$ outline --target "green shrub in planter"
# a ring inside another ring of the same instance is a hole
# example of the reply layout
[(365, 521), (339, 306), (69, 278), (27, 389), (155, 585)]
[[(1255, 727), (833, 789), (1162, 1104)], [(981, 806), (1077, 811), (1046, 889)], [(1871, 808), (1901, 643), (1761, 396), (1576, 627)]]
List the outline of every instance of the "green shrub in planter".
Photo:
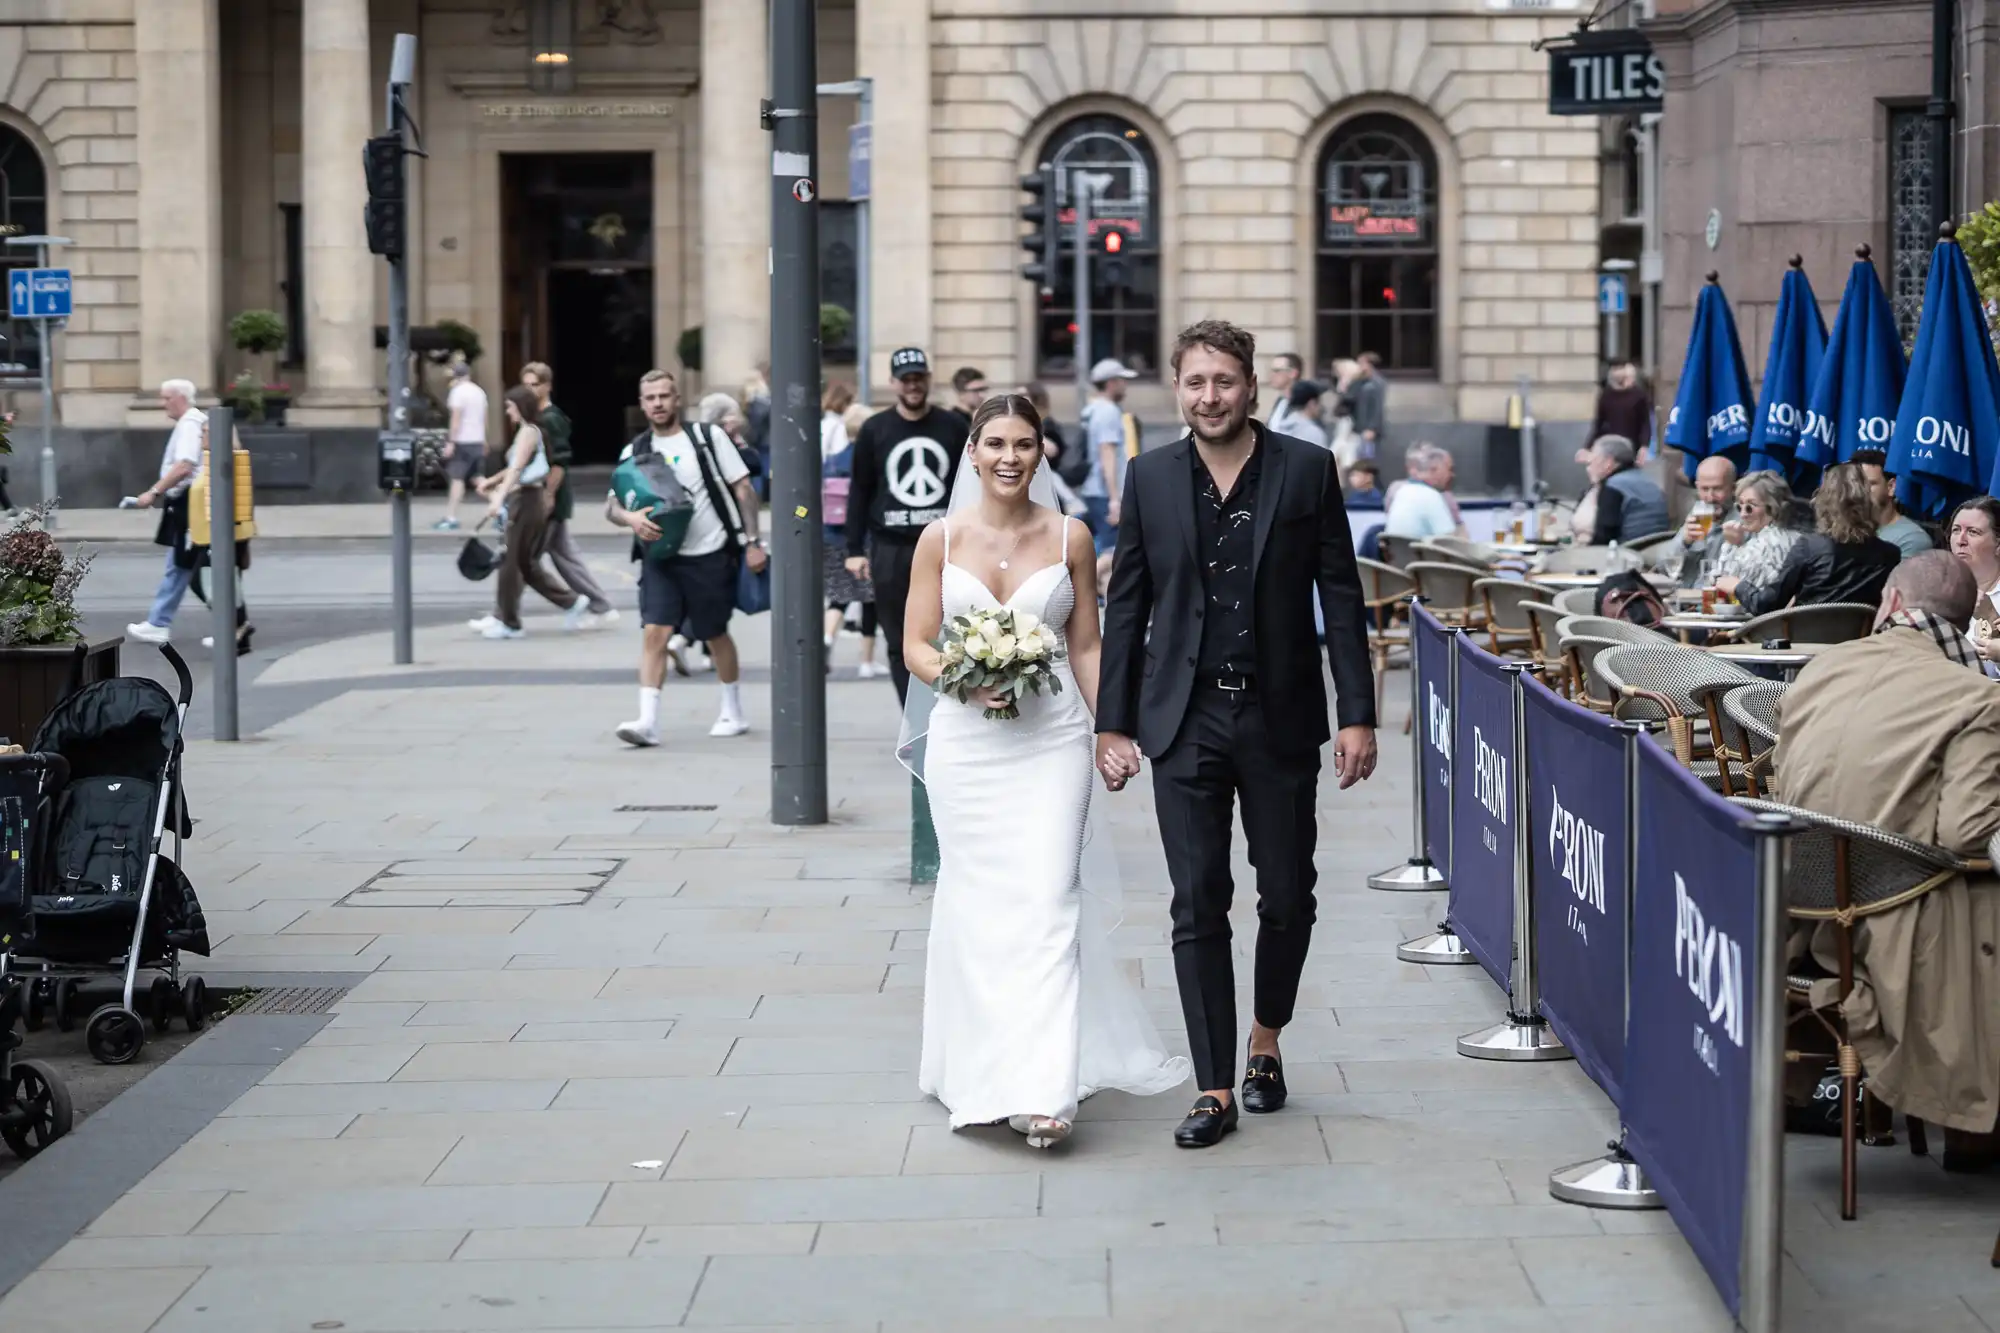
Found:
[(277, 352), (286, 345), (287, 333), (284, 322), (278, 314), (269, 310), (253, 309), (241, 312), (230, 321), (229, 332), (233, 345), (240, 350), (253, 355)]

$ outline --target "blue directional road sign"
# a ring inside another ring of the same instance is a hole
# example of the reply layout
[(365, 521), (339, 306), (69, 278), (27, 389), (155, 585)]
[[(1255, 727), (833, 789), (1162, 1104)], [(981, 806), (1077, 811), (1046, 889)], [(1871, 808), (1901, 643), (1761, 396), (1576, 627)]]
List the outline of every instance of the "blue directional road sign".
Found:
[(1628, 308), (1628, 287), (1626, 278), (1621, 274), (1612, 273), (1600, 275), (1598, 283), (1598, 301), (1600, 313), (1608, 315), (1624, 315)]
[(72, 313), (71, 271), (67, 269), (14, 269), (9, 276), (10, 317), (15, 318), (69, 318)]
[(865, 122), (850, 126), (848, 163), (849, 179), (848, 196), (850, 200), (864, 200), (870, 198), (872, 183), (872, 125)]

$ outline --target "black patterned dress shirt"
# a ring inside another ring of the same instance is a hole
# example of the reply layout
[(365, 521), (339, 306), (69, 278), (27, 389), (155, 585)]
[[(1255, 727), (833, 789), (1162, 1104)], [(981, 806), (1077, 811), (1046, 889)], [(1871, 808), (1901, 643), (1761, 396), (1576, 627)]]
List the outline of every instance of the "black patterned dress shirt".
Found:
[(1253, 594), (1254, 527), (1257, 492), (1261, 473), (1262, 447), (1253, 450), (1230, 493), (1225, 497), (1195, 447), (1190, 449), (1196, 492), (1196, 535), (1206, 596), (1198, 658), (1198, 677), (1204, 681), (1219, 677), (1256, 676)]

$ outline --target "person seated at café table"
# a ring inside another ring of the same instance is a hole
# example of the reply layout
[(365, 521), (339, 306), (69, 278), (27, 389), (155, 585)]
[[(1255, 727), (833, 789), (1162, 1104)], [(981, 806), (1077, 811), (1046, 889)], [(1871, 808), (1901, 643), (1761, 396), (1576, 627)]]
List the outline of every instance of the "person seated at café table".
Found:
[(1698, 466), (1694, 482), (1698, 500), (1682, 526), (1660, 550), (1655, 568), (1676, 577), (1681, 587), (1695, 587), (1704, 564), (1713, 564), (1724, 541), (1724, 524), (1735, 519), (1734, 501), (1738, 470), (1732, 460), (1719, 454), (1704, 458)]
[(1614, 541), (1627, 543), (1668, 530), (1670, 524), (1666, 499), (1658, 483), (1637, 468), (1637, 446), (1628, 437), (1606, 434), (1594, 440), (1584, 456), (1585, 469), (1592, 483), (1592, 523), (1589, 544), (1604, 546)]
[(1385, 537), (1419, 540), (1445, 536), (1467, 537), (1467, 531), (1451, 489), (1455, 474), (1455, 461), (1450, 451), (1429, 442), (1412, 443), (1405, 457), (1407, 479), (1393, 484), (1386, 495)]
[(1946, 530), (1950, 551), (1973, 576), (1978, 594), (1966, 632), (1993, 674), (1992, 664), (2000, 663), (2000, 500), (1980, 495), (1961, 504), (1952, 515)]
[(1861, 468), (1876, 507), (1877, 535), (1897, 547), (1905, 558), (1934, 548), (1932, 538), (1922, 525), (1900, 512), (1895, 496), (1895, 476), (1885, 471), (1886, 455), (1878, 450), (1857, 450), (1851, 461)]
[(1379, 471), (1373, 462), (1364, 460), (1355, 463), (1347, 469), (1345, 505), (1349, 508), (1382, 508), (1384, 501)]
[(1725, 577), (1759, 583), (1776, 581), (1800, 533), (1784, 525), (1783, 517), (1793, 507), (1793, 493), (1784, 478), (1774, 471), (1762, 470), (1747, 474), (1735, 483), (1734, 510), (1717, 527), (1719, 539), (1712, 547), (1712, 565), (1696, 567), (1695, 584), (1714, 583)]
[[(1753, 617), (1792, 605), (1803, 606), (1834, 603), (1877, 604), (1885, 581), (1902, 556), (1898, 548), (1876, 536), (1876, 508), (1860, 467), (1850, 463), (1828, 468), (1811, 503), (1818, 530), (1800, 537), (1792, 546), (1776, 576), (1766, 580), (1726, 574), (1715, 581), (1717, 589), (1735, 598)], [(1740, 496), (1739, 511), (1745, 508)]]
[[(1775, 773), (1786, 804), (1869, 825), (1973, 858), (2000, 858), (2000, 684), (1980, 677), (1978, 656), (1958, 627), (1970, 620), (1980, 593), (1968, 568), (1943, 551), (1909, 557), (1887, 576), (1873, 636), (1829, 647), (1808, 664), (1780, 701)], [(1841, 1012), (1873, 1092), (1884, 1103), (1946, 1130), (1945, 1169), (1982, 1170), (1993, 1161), (1996, 1112), (2000, 1110), (2000, 875), (1986, 871), (1954, 878), (1911, 902), (1859, 919), (1854, 926), (1855, 986)], [(1793, 956), (1810, 953), (1828, 975), (1838, 975), (1839, 935), (1832, 922), (1806, 924), (1792, 937)], [(1813, 1001), (1834, 1003), (1834, 982), (1815, 983)]]

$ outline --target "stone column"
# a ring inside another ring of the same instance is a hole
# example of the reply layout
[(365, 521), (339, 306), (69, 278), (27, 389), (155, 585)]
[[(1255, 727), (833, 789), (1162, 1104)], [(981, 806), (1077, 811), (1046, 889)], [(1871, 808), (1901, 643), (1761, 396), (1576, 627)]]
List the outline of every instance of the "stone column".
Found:
[[(139, 297), (139, 386), (129, 415), (133, 424), (165, 424), (157, 404), (158, 385), (167, 378), (190, 378), (204, 396), (216, 391), (221, 327), (221, 241), (219, 61), (220, 51), (217, 0), (149, 0), (133, 8), (138, 102), (137, 110)], [(59, 250), (51, 260), (64, 263)]]
[(893, 390), (888, 371), (888, 355), (900, 345), (924, 346), (937, 368), (937, 349), (932, 346), (933, 279), (931, 177), (932, 82), (930, 0), (857, 0), (856, 34), (857, 74), (873, 79), (872, 177), (869, 210), (872, 307), (870, 382), (877, 400), (887, 401)]
[(762, 128), (758, 107), (768, 92), (768, 15), (765, 0), (703, 0), (700, 55), (700, 174), (702, 245), (702, 380), (705, 385), (737, 396), (755, 363), (769, 359), (771, 136)]
[(312, 0), (302, 11), (302, 90), (301, 181), (305, 271), (307, 391), (287, 419), (303, 426), (379, 426), (382, 398), (376, 388), (380, 367), (373, 343), (377, 259), (368, 252), (364, 219), (367, 192), (361, 159), (364, 141), (379, 129), (371, 79), (368, 0)]

